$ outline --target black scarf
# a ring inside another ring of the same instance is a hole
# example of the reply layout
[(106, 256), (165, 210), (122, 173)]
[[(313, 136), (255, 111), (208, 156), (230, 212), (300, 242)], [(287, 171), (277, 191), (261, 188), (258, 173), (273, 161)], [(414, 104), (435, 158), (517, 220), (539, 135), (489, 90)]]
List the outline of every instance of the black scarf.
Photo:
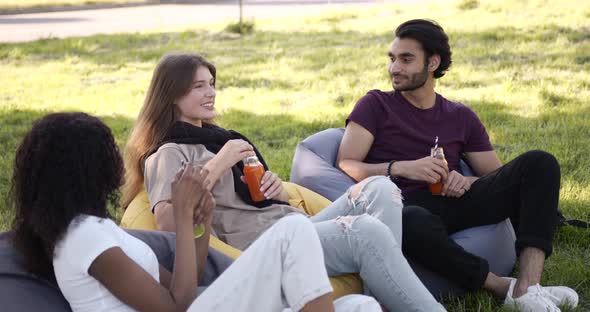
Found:
[[(215, 154), (217, 154), (227, 141), (234, 139), (241, 139), (246, 141), (253, 146), (256, 155), (266, 171), (268, 167), (262, 156), (253, 143), (249, 141), (246, 137), (235, 131), (225, 129), (209, 124), (203, 123), (203, 127), (198, 127), (188, 123), (179, 121), (174, 123), (161, 142), (147, 154), (145, 158), (156, 152), (161, 146), (167, 143), (186, 144), (203, 144), (207, 150)], [(284, 202), (275, 200), (264, 200), (259, 202), (255, 202), (251, 199), (249, 191), (246, 184), (241, 181), (240, 177), (243, 176), (243, 162), (239, 162), (231, 168), (234, 180), (234, 187), (235, 191), (242, 200), (248, 204), (256, 207), (261, 208), (274, 204), (288, 204)]]

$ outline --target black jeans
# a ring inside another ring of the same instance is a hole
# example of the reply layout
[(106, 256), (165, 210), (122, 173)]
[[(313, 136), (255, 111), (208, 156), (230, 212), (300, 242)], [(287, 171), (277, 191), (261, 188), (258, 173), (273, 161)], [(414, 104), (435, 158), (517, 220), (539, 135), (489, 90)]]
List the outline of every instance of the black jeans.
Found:
[(430, 269), (455, 282), (469, 290), (476, 290), (481, 288), (489, 271), (489, 266), (486, 260), (469, 253), (451, 239), (448, 235), (472, 227), (497, 223), (507, 218), (511, 219), (514, 225), (517, 238), (515, 245), (517, 256), (524, 247), (535, 247), (544, 251), (547, 258), (552, 252), (552, 241), (557, 222), (557, 212), (560, 183), (560, 170), (558, 162), (551, 154), (541, 151), (531, 151), (519, 156), (505, 165), (474, 182), (469, 191), (459, 198), (433, 196), (427, 191), (418, 191), (405, 194), (403, 216), (403, 250), (406, 255)]

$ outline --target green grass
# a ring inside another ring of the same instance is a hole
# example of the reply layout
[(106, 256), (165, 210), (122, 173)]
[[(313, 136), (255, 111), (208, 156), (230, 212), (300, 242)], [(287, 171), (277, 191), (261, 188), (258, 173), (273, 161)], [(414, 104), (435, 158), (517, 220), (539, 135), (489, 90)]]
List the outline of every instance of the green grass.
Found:
[(132, 3), (155, 2), (154, 0), (86, 0), (0, 0), (0, 10), (19, 10), (35, 8), (47, 8), (58, 7), (79, 6), (101, 4), (113, 4)]
[[(562, 165), (561, 208), (568, 217), (589, 220), (590, 209), (590, 2), (579, 0), (554, 4), (544, 1), (494, 1), (490, 0), (396, 5), (318, 15), (257, 21), (254, 33), (242, 36), (225, 32), (220, 24), (137, 34), (106, 35), (58, 40), (52, 39), (20, 44), (0, 44), (0, 230), (9, 229), (12, 212), (2, 206), (8, 192), (15, 148), (33, 120), (48, 112), (80, 110), (101, 116), (113, 129), (118, 143), (123, 145), (140, 107), (154, 67), (161, 55), (172, 50), (203, 53), (218, 66), (218, 89), (217, 107), (222, 116), (219, 120), (223, 126), (241, 131), (258, 145), (273, 170), (287, 181), (295, 145), (308, 135), (328, 127), (340, 127), (356, 101), (370, 89), (391, 89), (387, 74), (387, 52), (395, 26), (410, 18), (423, 17), (438, 20), (450, 35), (454, 61), (451, 70), (438, 82), (437, 91), (451, 99), (465, 103), (476, 111), (486, 126), (501, 160), (506, 161), (530, 149), (544, 149), (554, 154)], [(554, 254), (547, 262), (543, 282), (549, 284), (565, 284), (578, 290), (582, 301), (578, 311), (590, 311), (590, 231), (566, 227), (557, 231)], [(460, 299), (450, 298), (446, 302), (450, 311), (496, 311), (500, 306), (484, 292)]]

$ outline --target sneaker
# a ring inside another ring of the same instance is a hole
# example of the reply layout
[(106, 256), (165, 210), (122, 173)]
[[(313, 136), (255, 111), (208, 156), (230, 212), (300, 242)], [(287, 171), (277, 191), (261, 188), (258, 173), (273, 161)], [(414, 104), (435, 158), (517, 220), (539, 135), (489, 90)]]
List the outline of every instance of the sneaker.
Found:
[(543, 295), (541, 286), (538, 284), (528, 287), (527, 292), (523, 295), (517, 298), (513, 298), (512, 296), (515, 284), (516, 284), (516, 279), (512, 279), (510, 285), (510, 286), (504, 301), (504, 305), (512, 306), (516, 306), (522, 312), (562, 312), (551, 300), (547, 298)]
[(568, 287), (562, 286), (543, 286), (542, 289), (543, 295), (548, 298), (557, 305), (567, 305), (572, 308), (576, 308), (578, 304), (579, 300), (578, 293), (577, 295), (576, 291)]
[[(577, 307), (579, 300), (578, 295), (575, 290), (565, 286), (541, 286), (541, 294), (550, 300), (557, 306), (563, 305), (567, 305), (572, 308)], [(508, 278), (512, 281), (516, 282), (516, 278)]]

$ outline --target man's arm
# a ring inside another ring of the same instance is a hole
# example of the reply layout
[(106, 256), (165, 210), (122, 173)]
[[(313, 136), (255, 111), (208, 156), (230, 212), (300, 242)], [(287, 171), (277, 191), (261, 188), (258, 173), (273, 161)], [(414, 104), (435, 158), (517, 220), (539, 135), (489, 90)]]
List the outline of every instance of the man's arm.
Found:
[(468, 163), (474, 171), (478, 177), (485, 175), (497, 169), (502, 166), (502, 164), (497, 155), (495, 151), (491, 151), (479, 152), (473, 152), (465, 153), (465, 157)]
[(370, 149), (370, 148), (374, 141), (374, 137), (367, 129), (350, 120), (347, 126), (339, 148), (337, 160), (337, 166), (355, 180), (360, 181), (370, 176), (381, 175), (388, 175), (387, 171), (388, 163), (372, 164), (368, 164), (363, 162)]
[(370, 176), (385, 175), (401, 176), (413, 180), (424, 181), (430, 183), (434, 183), (441, 179), (446, 179), (448, 174), (448, 167), (444, 161), (428, 156), (417, 160), (409, 161), (396, 161), (391, 168), (391, 172), (387, 172), (389, 163), (369, 164), (363, 162), (371, 147), (374, 141), (374, 137), (370, 132), (360, 125), (350, 120), (347, 126), (338, 152), (337, 163), (338, 167), (354, 179), (360, 181)]
[(466, 177), (456, 171), (450, 172), (447, 179), (444, 182), (442, 193), (443, 196), (456, 197), (460, 197), (470, 190), (471, 186), (479, 177), (487, 174), (497, 169), (502, 165), (494, 150), (491, 151), (466, 153), (465, 156), (469, 164), (477, 176), (472, 176)]

